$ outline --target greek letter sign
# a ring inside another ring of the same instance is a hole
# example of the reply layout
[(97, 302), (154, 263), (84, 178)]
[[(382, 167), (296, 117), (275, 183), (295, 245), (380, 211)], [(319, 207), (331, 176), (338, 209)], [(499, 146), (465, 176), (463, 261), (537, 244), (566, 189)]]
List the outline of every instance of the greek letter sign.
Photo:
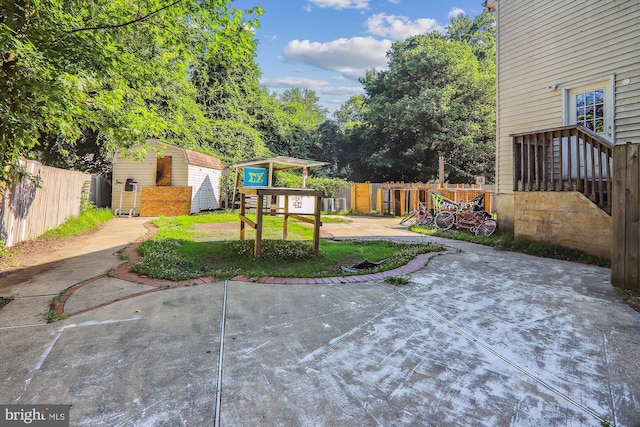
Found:
[(244, 168), (244, 186), (250, 187), (253, 186), (268, 186), (268, 173), (267, 169), (261, 168)]

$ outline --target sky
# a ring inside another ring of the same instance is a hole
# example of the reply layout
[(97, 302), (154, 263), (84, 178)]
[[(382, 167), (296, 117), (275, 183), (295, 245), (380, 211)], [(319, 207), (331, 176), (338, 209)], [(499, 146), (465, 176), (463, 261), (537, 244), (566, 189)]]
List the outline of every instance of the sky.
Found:
[(352, 96), (363, 93), (362, 85), (358, 81), (370, 68), (384, 69), (387, 63), (385, 55), (394, 41), (404, 40), (411, 35), (426, 33), (435, 30), (443, 31), (452, 17), (462, 13), (473, 18), (482, 11), (482, 0), (235, 0), (231, 6), (242, 9), (254, 6), (261, 6), (265, 12), (259, 19), (261, 26), (255, 32), (255, 38), (258, 42), (257, 62), (262, 72), (260, 83), (271, 91), (280, 92), (295, 87), (312, 89), (320, 99), (320, 105), (332, 113)]

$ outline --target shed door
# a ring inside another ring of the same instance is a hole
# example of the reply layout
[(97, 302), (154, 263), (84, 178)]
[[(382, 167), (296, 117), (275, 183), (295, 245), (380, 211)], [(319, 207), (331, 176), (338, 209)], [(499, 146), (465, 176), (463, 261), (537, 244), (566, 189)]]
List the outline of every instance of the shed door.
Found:
[(165, 156), (165, 157), (157, 159), (156, 182), (156, 186), (171, 186), (172, 156)]

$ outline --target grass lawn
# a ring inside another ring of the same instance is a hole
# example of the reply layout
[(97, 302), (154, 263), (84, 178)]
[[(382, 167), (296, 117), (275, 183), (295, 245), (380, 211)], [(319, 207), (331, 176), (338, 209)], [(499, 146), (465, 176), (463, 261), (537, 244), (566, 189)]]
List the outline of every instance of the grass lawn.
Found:
[(609, 268), (611, 264), (609, 259), (598, 257), (581, 250), (543, 242), (531, 241), (523, 239), (515, 239), (512, 233), (502, 232), (497, 232), (490, 236), (481, 235), (477, 236), (467, 231), (459, 230), (440, 230), (432, 227), (426, 228), (418, 226), (411, 226), (410, 229), (415, 232), (428, 235), (470, 242), (494, 247), (496, 249), (524, 253), (536, 256), (570, 261), (600, 266)]
[[(264, 217), (263, 250), (260, 260), (253, 260), (253, 230), (248, 229), (244, 241), (238, 240), (238, 213), (219, 212), (207, 214), (169, 218), (159, 218), (153, 222), (160, 229), (151, 239), (142, 243), (138, 249), (143, 259), (134, 265), (132, 270), (142, 275), (173, 280), (180, 280), (211, 275), (223, 280), (241, 274), (252, 276), (301, 277), (327, 277), (354, 274), (341, 271), (340, 266), (349, 267), (365, 259), (374, 262), (385, 260), (377, 269), (366, 270), (367, 273), (389, 270), (405, 264), (419, 254), (444, 250), (444, 246), (433, 244), (397, 244), (388, 242), (362, 241), (344, 241), (338, 242), (321, 239), (319, 256), (311, 255), (312, 230), (309, 225), (293, 219), (289, 220), (288, 240), (282, 240), (282, 228), (283, 220), (282, 216)], [(323, 222), (336, 221), (348, 221), (343, 219), (323, 218)]]

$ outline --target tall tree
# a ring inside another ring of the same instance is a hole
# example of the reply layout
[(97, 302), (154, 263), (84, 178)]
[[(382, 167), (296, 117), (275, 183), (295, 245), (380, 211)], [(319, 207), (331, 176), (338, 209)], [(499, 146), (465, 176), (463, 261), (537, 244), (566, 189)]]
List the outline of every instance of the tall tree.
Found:
[[(216, 154), (227, 160), (234, 161), (251, 157), (259, 157), (266, 156), (268, 152), (259, 128), (261, 114), (268, 102), (263, 91), (259, 86), (260, 71), (255, 61), (255, 52), (257, 45), (250, 28), (240, 25), (227, 27), (221, 34), (228, 41), (234, 42), (224, 49), (211, 52), (203, 52), (194, 68), (191, 79), (197, 91), (197, 101), (214, 128), (208, 147)], [(229, 51), (237, 45), (246, 47), (244, 49), (231, 55)]]
[(330, 177), (343, 177), (346, 173), (342, 159), (343, 157), (339, 151), (344, 145), (343, 141), (344, 134), (338, 122), (334, 120), (327, 120), (319, 125), (312, 135), (312, 143), (310, 147), (310, 156), (312, 159), (329, 163), (329, 164), (319, 169), (323, 174)]
[[(444, 156), (449, 179), (459, 182), (470, 182), (477, 175), (484, 175), (491, 179), (493, 171), (495, 124), (495, 67), (492, 61), (494, 51), (490, 42), (493, 28), (483, 15), (479, 16), (477, 25), (462, 16), (454, 18), (447, 34), (433, 33), (411, 37), (404, 41), (394, 43), (388, 54), (388, 69), (383, 71), (370, 70), (361, 80), (365, 90), (365, 106), (360, 108), (361, 117), (349, 133), (344, 152), (351, 156), (348, 160), (353, 179), (424, 181), (437, 177), (439, 156)], [(482, 37), (476, 36), (474, 32), (482, 32)]]
[(262, 133), (266, 144), (273, 154), (306, 158), (311, 157), (311, 148), (313, 144), (314, 132), (327, 119), (326, 110), (319, 105), (319, 99), (313, 90), (294, 88), (285, 91), (279, 95), (265, 91), (265, 103), (261, 111), (258, 126)]
[[(203, 115), (195, 101), (195, 94), (188, 79), (192, 59), (202, 52), (237, 52), (245, 47), (229, 42), (220, 36), (224, 29), (240, 25), (255, 25), (254, 18), (230, 7), (230, 0), (150, 0), (134, 3), (124, 0), (88, 0), (81, 2), (70, 0), (17, 0), (12, 2), (4, 1), (0, 9), (0, 54), (3, 58), (0, 79), (0, 183), (10, 183), (24, 175), (17, 165), (18, 157), (31, 153), (44, 138), (64, 151), (89, 139), (108, 151), (144, 142), (146, 137), (179, 138), (195, 144), (203, 137)], [(88, 139), (82, 136), (94, 134), (98, 137)]]

